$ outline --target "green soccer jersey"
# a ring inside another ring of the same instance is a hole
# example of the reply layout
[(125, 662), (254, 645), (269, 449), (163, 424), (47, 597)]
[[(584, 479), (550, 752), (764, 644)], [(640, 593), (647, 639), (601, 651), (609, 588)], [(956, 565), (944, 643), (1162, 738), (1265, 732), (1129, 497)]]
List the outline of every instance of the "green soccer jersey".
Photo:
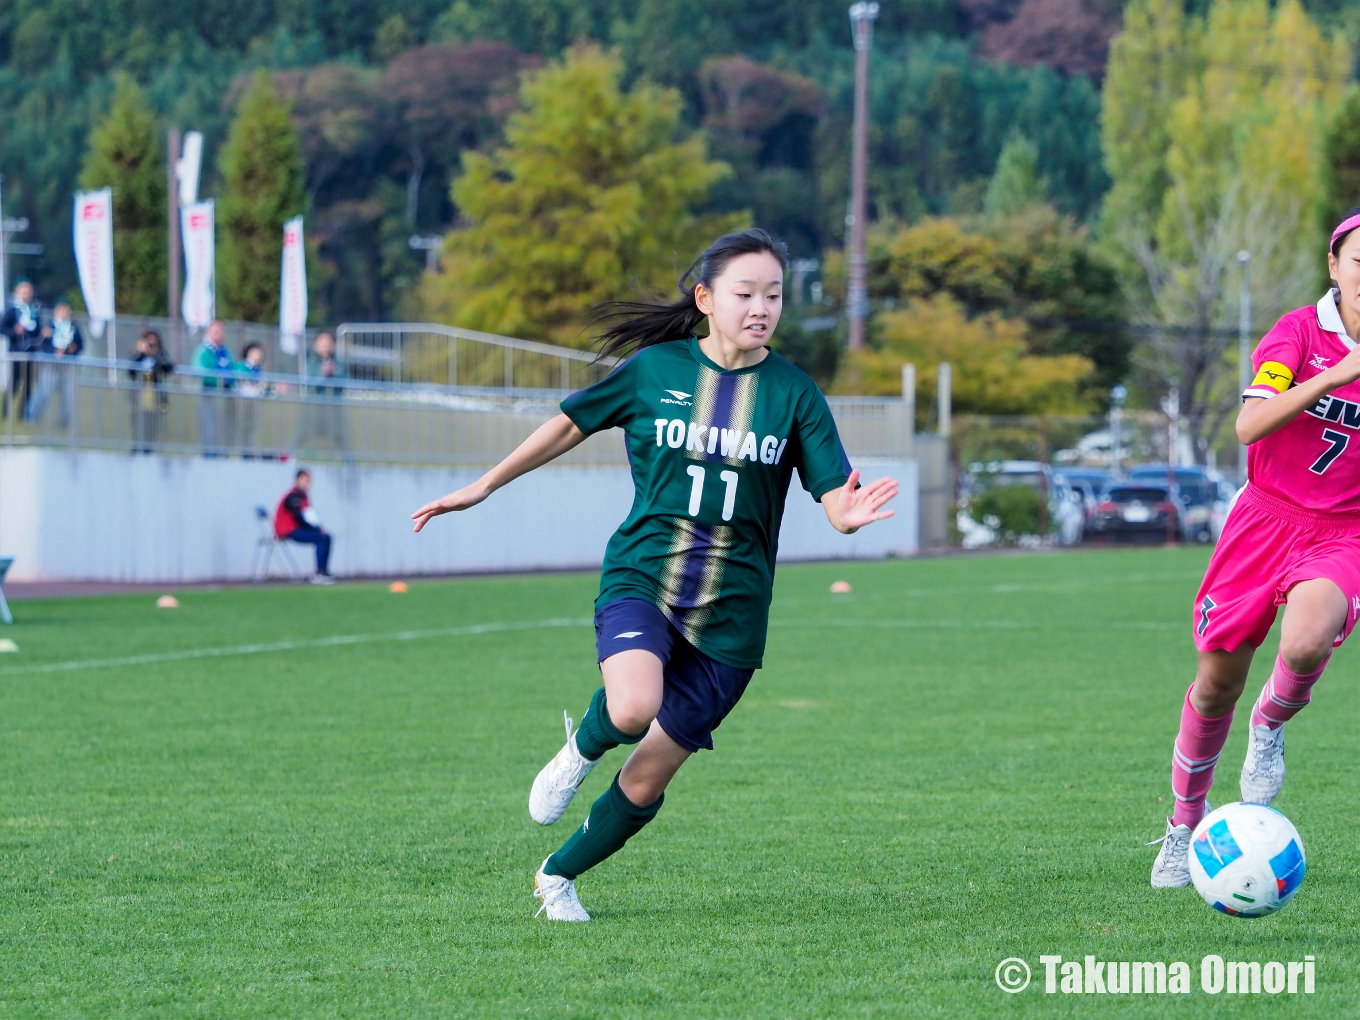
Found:
[(606, 379), (563, 400), (561, 409), (586, 435), (617, 426), (624, 429), (636, 491), (631, 513), (607, 544), (597, 607), (624, 596), (652, 600), (691, 643), (713, 659), (737, 667), (760, 667), (764, 650), (778, 538), (787, 493), (794, 468), (814, 500), (845, 483), (851, 470), (825, 399), (809, 376), (772, 351), (758, 365), (728, 372), (709, 359), (694, 338), (647, 347), (614, 370)]

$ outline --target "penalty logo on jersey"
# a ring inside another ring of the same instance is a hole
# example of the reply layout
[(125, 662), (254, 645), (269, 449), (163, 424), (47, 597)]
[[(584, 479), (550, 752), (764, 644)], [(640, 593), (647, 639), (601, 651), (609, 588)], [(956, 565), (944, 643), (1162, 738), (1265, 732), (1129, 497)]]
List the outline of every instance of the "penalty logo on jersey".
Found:
[(1200, 622), (1196, 629), (1197, 635), (1203, 636), (1206, 632), (1210, 622), (1210, 612), (1218, 606), (1210, 597), (1206, 595), (1199, 608), (1200, 614)]

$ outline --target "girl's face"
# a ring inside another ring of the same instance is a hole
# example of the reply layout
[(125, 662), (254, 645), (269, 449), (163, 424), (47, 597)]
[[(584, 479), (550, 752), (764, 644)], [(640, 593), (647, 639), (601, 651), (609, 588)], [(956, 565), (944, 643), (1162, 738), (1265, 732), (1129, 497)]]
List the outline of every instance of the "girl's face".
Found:
[(708, 287), (701, 283), (697, 285), (695, 295), (696, 305), (709, 319), (711, 333), (747, 351), (756, 350), (767, 345), (778, 323), (782, 308), (783, 268), (779, 260), (771, 253), (753, 253), (740, 256), (730, 261)]
[(252, 367), (258, 366), (262, 363), (263, 357), (262, 351), (258, 348), (251, 348), (246, 355), (246, 362)]
[(1336, 282), (1339, 288), (1341, 302), (1355, 312), (1360, 314), (1360, 229), (1352, 231), (1343, 241), (1336, 254), (1329, 254), (1328, 261), (1331, 278)]

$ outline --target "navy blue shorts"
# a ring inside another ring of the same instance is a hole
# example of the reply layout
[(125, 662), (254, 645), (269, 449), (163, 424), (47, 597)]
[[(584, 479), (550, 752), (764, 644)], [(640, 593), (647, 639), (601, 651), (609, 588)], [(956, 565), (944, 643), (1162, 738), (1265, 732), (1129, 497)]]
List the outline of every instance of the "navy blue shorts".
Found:
[(645, 649), (662, 660), (664, 684), (663, 701), (657, 719), (665, 733), (686, 750), (713, 749), (711, 734), (740, 699), (755, 669), (734, 667), (716, 661), (691, 645), (654, 603), (638, 598), (623, 598), (605, 604), (596, 611), (594, 620), (597, 637), (598, 662), (628, 649)]

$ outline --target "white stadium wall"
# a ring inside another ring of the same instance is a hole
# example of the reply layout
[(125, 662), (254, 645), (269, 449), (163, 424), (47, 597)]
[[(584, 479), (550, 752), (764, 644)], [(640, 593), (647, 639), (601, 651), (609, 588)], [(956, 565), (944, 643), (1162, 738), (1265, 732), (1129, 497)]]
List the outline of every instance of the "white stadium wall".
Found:
[[(176, 583), (249, 579), (260, 528), (254, 508), (263, 505), (270, 513), (291, 483), (296, 463), (145, 456), (30, 448), (0, 450), (0, 556), (16, 557), (8, 581), (83, 580)], [(481, 471), (324, 464), (313, 465), (312, 502), (324, 526), (336, 536), (331, 568), (339, 576), (388, 576), (599, 567), (608, 537), (630, 510), (633, 485), (627, 468), (547, 467), (517, 481), (474, 510), (438, 520), (420, 536), (412, 534), (408, 514), (423, 502), (473, 481)], [(916, 461), (858, 461), (867, 481), (888, 473), (902, 482), (893, 517), (850, 537), (838, 534), (794, 479), (781, 533), (780, 560), (867, 558), (914, 554), (918, 547), (918, 475)], [(310, 570), (312, 551), (292, 544), (293, 559)], [(275, 575), (284, 564), (274, 555)]]

